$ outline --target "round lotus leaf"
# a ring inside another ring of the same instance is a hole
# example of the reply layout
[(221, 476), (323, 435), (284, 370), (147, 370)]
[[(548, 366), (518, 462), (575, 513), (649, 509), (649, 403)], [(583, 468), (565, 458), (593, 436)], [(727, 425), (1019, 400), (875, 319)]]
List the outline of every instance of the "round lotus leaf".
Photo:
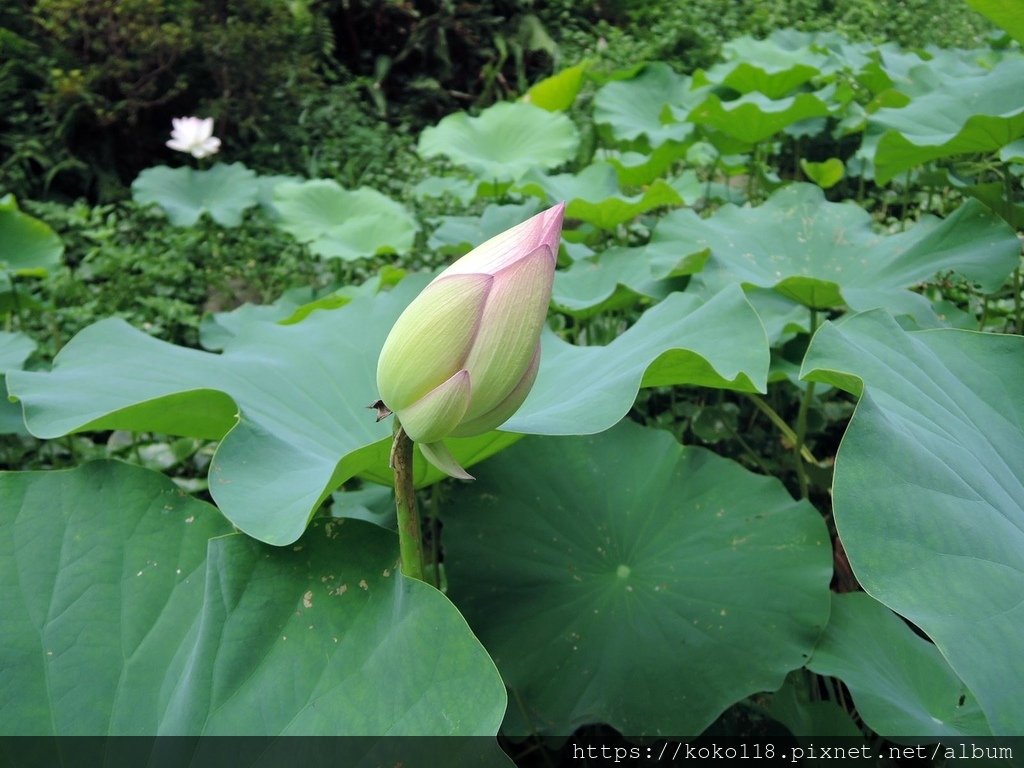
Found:
[(320, 520), (296, 546), (275, 549), (236, 533), (215, 508), (188, 496), (166, 477), (138, 467), (105, 460), (66, 471), (4, 473), (0, 479), (0, 580), (5, 606), (0, 615), (0, 667), (6, 687), (18, 695), (0, 698), (0, 735), (441, 735), (494, 736), (505, 710), (506, 693), (492, 663), (462, 617), (440, 592), (397, 571), (397, 536), (377, 526), (357, 520)]
[(565, 115), (525, 103), (503, 103), (495, 104), (474, 118), (463, 112), (452, 114), (441, 120), (437, 126), (427, 128), (421, 134), (417, 151), (425, 158), (444, 156), (454, 163), (468, 168), (481, 179), (492, 181), (516, 180), (532, 168), (552, 169), (574, 157), (579, 141), (578, 131), (572, 121)]
[(63, 243), (54, 231), (42, 221), (20, 211), (13, 195), (8, 194), (0, 198), (0, 273), (6, 272), (21, 276), (44, 277), (48, 271), (59, 264), (64, 248)]
[(314, 180), (301, 183), (283, 182), (275, 188), (273, 202), (280, 218), (278, 225), (301, 242), (310, 244), (312, 251), (324, 257), (351, 260), (386, 253), (405, 253), (412, 247), (418, 228), (415, 220), (406, 208), (378, 191), (363, 187), (348, 191), (332, 180)]
[(476, 469), (477, 483), (458, 487), (444, 515), (444, 543), (451, 596), (491, 654), (513, 696), (505, 726), (508, 732), (567, 735), (583, 723), (607, 723), (624, 734), (691, 736), (701, 732), (724, 710), (752, 693), (777, 689), (790, 671), (804, 665), (828, 617), (831, 548), (824, 520), (807, 501), (794, 501), (778, 480), (754, 474), (704, 449), (678, 445), (669, 434), (625, 422), (599, 436), (554, 439), (527, 438)]
[(197, 223), (203, 213), (209, 214), (214, 221), (224, 226), (234, 227), (240, 225), (243, 212), (258, 203), (260, 190), (256, 174), (240, 163), (229, 164), (217, 164), (206, 170), (197, 170), (190, 167), (171, 168), (166, 166), (151, 167), (141, 172), (132, 185), (133, 200), (140, 205), (157, 204), (175, 226), (190, 226)]

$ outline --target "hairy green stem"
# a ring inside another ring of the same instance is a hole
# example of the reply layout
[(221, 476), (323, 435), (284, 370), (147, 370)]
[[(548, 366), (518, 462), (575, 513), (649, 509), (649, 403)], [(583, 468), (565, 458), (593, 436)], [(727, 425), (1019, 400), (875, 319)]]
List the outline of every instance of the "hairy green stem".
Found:
[(911, 194), (911, 172), (908, 168), (904, 181), (904, 185), (902, 197), (902, 231), (906, 231), (908, 223)]
[(401, 570), (406, 576), (424, 581), (423, 550), (422, 535), (413, 479), (413, 443), (396, 419), (396, 431), (390, 457), (390, 465), (394, 472), (396, 505), (399, 537)]
[[(796, 440), (793, 447), (801, 498), (807, 498), (809, 489), (808, 481), (801, 452), (803, 448), (806, 435), (807, 415), (812, 398), (813, 400), (815, 382), (808, 382), (798, 411), (796, 431)], [(817, 328), (818, 318), (816, 310), (812, 308), (810, 312), (810, 321), (809, 333), (812, 338)]]
[(765, 465), (760, 458), (747, 441), (743, 439), (739, 432), (723, 421), (723, 425), (740, 444), (765, 475), (771, 475), (771, 472)]
[(1024, 318), (1024, 311), (1022, 311), (1022, 297), (1021, 270), (1019, 266), (1013, 273), (1014, 292), (1015, 333), (1020, 334), (1024, 333), (1024, 325), (1022, 325), (1022, 318)]
[(801, 498), (808, 498), (808, 482), (802, 452), (805, 447), (804, 442), (806, 434), (806, 424), (808, 408), (814, 393), (815, 382), (808, 382), (805, 391), (798, 413), (797, 426), (797, 439), (794, 445), (794, 458), (796, 465)]
[[(22, 316), (22, 312), (20, 296), (17, 289), (16, 280), (16, 276), (12, 273), (9, 278), (10, 290), (12, 300), (14, 317), (17, 321), (18, 329), (24, 328), (24, 321)], [(8, 331), (13, 330), (8, 322)], [(10, 313), (7, 318), (10, 319)]]
[(439, 544), (440, 528), (439, 523), (440, 501), (440, 483), (435, 483), (431, 489), (429, 518), (431, 538), (431, 551), (430, 564), (433, 584), (439, 591), (442, 587), (440, 569), (440, 548)]
[[(796, 444), (797, 438), (796, 432), (792, 429), (778, 413), (759, 396), (751, 393), (741, 393), (749, 400), (763, 413), (767, 416), (772, 423), (791, 443)], [(802, 446), (800, 452), (805, 461), (816, 464), (818, 463), (815, 458), (806, 446)]]

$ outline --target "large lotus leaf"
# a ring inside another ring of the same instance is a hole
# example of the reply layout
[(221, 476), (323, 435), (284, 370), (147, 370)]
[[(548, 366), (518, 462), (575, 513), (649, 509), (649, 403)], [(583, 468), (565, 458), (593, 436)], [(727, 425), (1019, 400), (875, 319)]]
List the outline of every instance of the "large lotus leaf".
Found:
[(647, 154), (631, 151), (614, 152), (610, 150), (606, 151), (604, 159), (615, 168), (620, 185), (641, 187), (655, 182), (665, 176), (673, 165), (687, 154), (687, 143), (666, 142)]
[(224, 343), (224, 353), (218, 355), (174, 346), (154, 339), (119, 320), (104, 320), (80, 332), (56, 357), (52, 373), (12, 371), (8, 380), (9, 391), (23, 401), (28, 428), (34, 435), (50, 437), (82, 430), (123, 429), (222, 439), (210, 467), (210, 492), (226, 516), (242, 530), (268, 543), (287, 544), (298, 538), (321, 501), (344, 480), (360, 472), (373, 458), (366, 453), (376, 442), (387, 443), (391, 431), (387, 423), (376, 424), (367, 406), (377, 398), (374, 376), (377, 356), (392, 323), (426, 281), (423, 276), (404, 280), (393, 291), (355, 300), (339, 310), (314, 312), (301, 323), (286, 326), (270, 322), (241, 323)]
[(562, 113), (550, 112), (531, 104), (502, 102), (483, 110), (477, 118), (462, 112), (448, 115), (435, 126), (424, 129), (419, 137), (418, 152), (424, 157), (445, 156), (455, 163), (466, 167), (483, 180), (496, 181), (516, 180), (533, 167), (549, 169), (563, 164), (575, 155), (579, 139), (578, 131), (572, 121)]
[(826, 526), (810, 503), (793, 500), (777, 480), (759, 476), (704, 449), (678, 445), (669, 434), (625, 422), (599, 437), (525, 440), (478, 468), (478, 482), (457, 488), (443, 518), (449, 592), (491, 654), (516, 702), (510, 705), (506, 727), (511, 733), (540, 732), (565, 736), (584, 723), (606, 723), (627, 735), (697, 735), (727, 707), (755, 692), (778, 689), (788, 672), (804, 664), (828, 618), (831, 553)]
[(442, 252), (463, 255), (476, 245), (480, 244), (535, 215), (541, 206), (533, 199), (521, 204), (498, 205), (492, 204), (487, 206), (480, 216), (440, 216), (440, 224), (427, 241), (429, 247)]
[(871, 54), (872, 62), (858, 77), (867, 76), (866, 84), (878, 97), (871, 104), (875, 106), (897, 106), (885, 102), (894, 97), (884, 91), (892, 88), (895, 94), (903, 95), (903, 99), (896, 99), (902, 106), (914, 98), (930, 93), (947, 81), (979, 76), (990, 70), (993, 62), (984, 63), (983, 59), (993, 55), (995, 51), (976, 49), (963, 51), (932, 48), (926, 52), (908, 52), (891, 42), (880, 46)]
[(802, 378), (831, 384), (862, 396), (835, 461), (834, 512), (837, 527), (858, 580), (870, 594), (914, 623), (929, 636), (977, 698), (995, 735), (1024, 734), (1024, 669), (1019, 662), (1024, 655), (1024, 507), (1024, 464), (1020, 459), (1024, 436), (1024, 338), (946, 329), (906, 332), (886, 313), (878, 310), (853, 316), (842, 324), (825, 324), (814, 337), (803, 364)]
[(36, 348), (35, 342), (25, 334), (0, 331), (0, 375), (8, 371), (21, 368), (24, 363)]
[(649, 63), (632, 79), (611, 82), (601, 87), (594, 98), (594, 121), (609, 126), (613, 137), (620, 141), (634, 141), (642, 137), (646, 139), (651, 147), (657, 147), (669, 141), (682, 143), (688, 136), (692, 128), (668, 120), (667, 105), (692, 106), (698, 98), (691, 92), (689, 78), (676, 74), (666, 63)]
[(413, 195), (419, 200), (431, 198), (441, 198), (450, 197), (465, 206), (469, 205), (476, 196), (481, 183), (477, 181), (450, 176), (431, 176), (416, 184), (412, 191)]
[(979, 183), (964, 182), (954, 175), (946, 171), (945, 176), (948, 184), (963, 194), (976, 198), (996, 213), (1011, 226), (1018, 230), (1024, 229), (1024, 206), (1015, 201), (1021, 199), (1020, 195), (1008, 190), (1005, 181), (995, 181)]
[(912, 99), (907, 106), (897, 109), (880, 109), (869, 118), (878, 137), (873, 156), (876, 179), (884, 184), (900, 173), (932, 160), (970, 153), (987, 153), (996, 151), (1024, 135), (1024, 96), (1020, 84), (1024, 79), (1024, 57), (1012, 56), (999, 61), (992, 70), (980, 73), (972, 71), (961, 77), (938, 77), (931, 90)]
[(676, 119), (709, 127), (746, 144), (753, 145), (768, 139), (794, 123), (816, 117), (827, 117), (832, 110), (824, 98), (825, 94), (801, 93), (784, 99), (771, 99), (757, 92), (746, 94), (732, 101), (723, 101), (715, 93), (710, 94), (698, 105), (690, 109), (672, 109)]
[(799, 670), (790, 674), (781, 688), (771, 695), (766, 708), (767, 713), (780, 722), (804, 745), (808, 746), (823, 737), (828, 739), (845, 738), (859, 741), (863, 739), (863, 734), (850, 715), (837, 701), (820, 698), (816, 680), (805, 671)]
[(635, 305), (642, 297), (663, 298), (671, 289), (655, 275), (650, 264), (644, 257), (644, 248), (613, 247), (590, 259), (581, 259), (574, 262), (568, 270), (556, 271), (551, 302), (562, 312), (580, 318), (586, 318), (607, 311)]
[(824, 189), (829, 189), (841, 181), (845, 174), (845, 166), (841, 159), (832, 157), (820, 162), (811, 162), (801, 157), (800, 166), (806, 177)]
[(727, 205), (706, 220), (685, 209), (668, 214), (658, 227), (671, 226), (679, 253), (691, 253), (711, 249), (711, 258), (697, 279), (714, 291), (734, 282), (771, 288), (810, 307), (833, 307), (845, 304), (855, 309), (885, 307), (904, 312), (918, 311), (912, 301), (920, 298), (904, 290), (945, 270), (953, 270), (980, 284), (984, 292), (998, 290), (1018, 262), (1019, 242), (1011, 229), (998, 217), (976, 201), (969, 201), (944, 220), (927, 217), (904, 232), (887, 236), (875, 233), (869, 213), (851, 203), (828, 203), (821, 189), (811, 184), (793, 184), (779, 190), (760, 207), (743, 208)]
[(681, 259), (675, 250), (665, 246), (664, 241), (653, 239), (646, 247), (612, 247), (592, 258), (576, 260), (568, 270), (556, 272), (552, 300), (561, 311), (577, 317), (589, 317), (602, 311), (633, 305), (640, 296), (661, 299), (677, 288), (667, 279), (695, 273), (702, 269), (709, 255), (707, 251), (684, 255)]
[(4, 332), (0, 331), (0, 434), (24, 434), (25, 430), (20, 408), (8, 400), (5, 377), (7, 371), (20, 369), (36, 347), (35, 342), (23, 334)]
[(1017, 0), (967, 0), (967, 4), (972, 8), (985, 16), (1008, 33), (1024, 46), (1024, 5)]
[(274, 203), (274, 197), (277, 187), (283, 183), (300, 183), (304, 181), (301, 177), (286, 175), (267, 175), (257, 177), (258, 191), (258, 204), (265, 215), (272, 220), (278, 220), (281, 216)]
[(710, 249), (692, 252), (679, 247), (678, 239), (686, 233), (679, 230), (680, 220), (667, 215), (658, 220), (647, 245), (639, 247), (612, 247), (591, 258), (579, 259), (567, 270), (556, 272), (552, 301), (562, 311), (578, 317), (587, 317), (605, 310), (632, 305), (641, 296), (661, 299), (676, 287), (666, 279), (697, 273), (703, 269), (710, 254)]
[[(870, 54), (871, 62), (857, 72), (857, 79), (875, 95), (881, 94), (890, 89), (896, 89), (902, 94), (913, 96), (927, 91), (928, 87), (921, 88), (915, 80), (914, 72), (921, 73), (930, 71), (929, 60), (925, 59), (928, 54), (915, 51), (906, 51), (895, 43), (886, 43), (879, 46)], [(946, 61), (937, 61), (938, 68), (942, 68)], [(920, 81), (920, 73), (916, 79)]]
[(191, 226), (198, 222), (203, 213), (209, 214), (216, 223), (231, 227), (240, 225), (243, 212), (259, 202), (260, 188), (256, 174), (241, 163), (219, 164), (205, 170), (197, 170), (190, 167), (171, 168), (166, 166), (157, 166), (143, 170), (132, 184), (133, 200), (140, 205), (157, 204), (164, 212), (174, 226)]
[(547, 176), (535, 170), (526, 174), (517, 186), (518, 191), (541, 198), (547, 202), (566, 201), (565, 217), (572, 219), (577, 219), (602, 229), (611, 230), (641, 214), (661, 207), (679, 205), (683, 202), (677, 191), (662, 179), (657, 179), (640, 193), (632, 196), (623, 194), (619, 189), (616, 169), (605, 163), (594, 163), (577, 174), (564, 174)]
[(772, 290), (754, 286), (745, 288), (745, 294), (764, 325), (769, 344), (772, 348), (780, 346), (786, 340), (799, 333), (808, 333), (810, 316), (806, 307)]
[(0, 198), (0, 273), (12, 273), (19, 276), (43, 277), (53, 268), (60, 264), (64, 246), (57, 234), (44, 222), (20, 211), (13, 195), (8, 194)]
[(824, 52), (812, 49), (810, 34), (799, 38), (784, 38), (774, 35), (768, 39), (760, 40), (747, 36), (737, 38), (722, 45), (722, 55), (726, 60), (694, 78), (726, 86), (742, 94), (757, 91), (772, 99), (783, 97), (820, 74), (828, 59)]
[[(287, 544), (298, 538), (322, 501), (346, 479), (359, 474), (386, 480), (390, 426), (375, 422), (367, 406), (377, 398), (375, 371), (380, 349), (398, 314), (424, 285), (428, 276), (409, 277), (389, 292), (358, 298), (339, 309), (314, 312), (301, 322), (288, 325), (256, 321), (238, 325), (235, 335), (222, 337), (223, 355), (171, 346), (112, 318), (88, 327), (60, 351), (51, 372), (12, 371), (8, 375), (8, 390), (22, 401), (27, 427), (36, 436), (52, 437), (83, 430), (123, 429), (222, 439), (210, 467), (210, 491), (221, 510), (238, 528), (268, 543)], [(577, 348), (550, 335), (545, 341), (544, 361), (532, 398), (506, 430), (573, 434), (600, 431), (617, 422), (628, 410), (640, 386), (682, 383), (764, 391), (769, 357), (760, 322), (736, 286), (704, 304), (694, 297), (679, 295), (607, 347)], [(511, 443), (486, 437), (452, 441), (453, 453), (468, 465)], [(424, 485), (439, 477), (424, 470), (416, 482)]]
[(399, 267), (384, 264), (378, 272), (359, 284), (351, 283), (324, 294), (311, 286), (301, 286), (287, 290), (270, 305), (257, 305), (245, 304), (231, 310), (213, 313), (204, 317), (200, 327), (200, 343), (203, 348), (213, 351), (223, 350), (230, 339), (239, 335), (247, 327), (263, 323), (274, 323), (289, 324), (299, 322), (314, 311), (338, 308), (361, 296), (373, 296), (398, 284), (406, 275), (406, 271)]
[(564, 435), (592, 434), (609, 428), (626, 416), (640, 388), (684, 384), (752, 392), (765, 390), (770, 353), (761, 322), (738, 286), (730, 286), (706, 302), (688, 293), (675, 293), (645, 312), (633, 326), (606, 346), (575, 346), (562, 341), (549, 331), (542, 339), (542, 360), (536, 384), (522, 407), (501, 429), (531, 434)]
[(586, 73), (589, 67), (589, 62), (585, 61), (568, 68), (540, 81), (531, 87), (524, 96), (523, 100), (549, 111), (564, 111), (570, 108), (575, 101), (582, 87)]
[(881, 736), (898, 737), (982, 736), (991, 733), (975, 699), (934, 645), (915, 634), (905, 622), (866, 593), (833, 595), (830, 620), (807, 666), (816, 673), (841, 679), (850, 690), (859, 715), (870, 728)]
[(352, 260), (384, 253), (404, 253), (412, 247), (418, 228), (414, 218), (402, 205), (373, 189), (363, 187), (353, 190), (346, 190), (332, 180), (315, 180), (302, 183), (282, 183), (275, 188), (274, 203), (280, 217), (278, 225), (301, 242), (309, 243), (312, 251), (324, 257)]
[(170, 480), (150, 471), (115, 462), (95, 462), (70, 471), (0, 474), (0, 577), (5, 597), (0, 673), (5, 691), (18, 691), (0, 701), (0, 731), (10, 735), (126, 735), (130, 734), (259, 735), (494, 735), (505, 710), (505, 692), (491, 662), (458, 613), (440, 593), (397, 572), (397, 537), (375, 526), (357, 521), (319, 521), (297, 546), (277, 550), (235, 533), (215, 508), (185, 495)]

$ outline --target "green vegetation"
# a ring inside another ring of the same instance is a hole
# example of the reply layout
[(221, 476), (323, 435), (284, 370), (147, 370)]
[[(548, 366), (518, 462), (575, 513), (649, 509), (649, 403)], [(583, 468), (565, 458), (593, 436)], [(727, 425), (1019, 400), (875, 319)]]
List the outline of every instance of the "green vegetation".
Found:
[[(780, 754), (830, 736), (853, 737), (880, 754), (888, 739), (944, 740), (1021, 734), (1024, 477), (1015, 458), (1022, 443), (1024, 156), (1024, 57), (1017, 42), (959, 2), (810, 0), (655, 2), (225, 3), (209, 18), (185, 0), (122, 3), (44, 0), (0, 13), (0, 88), (10, 107), (0, 118), (0, 310), (0, 391), (0, 522), (0, 582), (13, 602), (0, 618), (0, 675), (18, 684), (18, 702), (0, 706), (2, 733), (495, 734), (517, 765), (570, 764), (570, 744), (659, 745), (657, 738), (773, 743)], [(452, 481), (416, 453), (413, 476), (425, 519), (428, 586), (398, 572), (388, 422), (374, 422), (377, 355), (396, 318), (443, 264), (562, 200), (566, 216), (537, 380), (524, 404), (498, 431), (445, 442), (476, 482)], [(214, 116), (221, 153), (198, 160), (165, 148), (171, 116)], [(510, 764), (487, 740), (479, 764)]]

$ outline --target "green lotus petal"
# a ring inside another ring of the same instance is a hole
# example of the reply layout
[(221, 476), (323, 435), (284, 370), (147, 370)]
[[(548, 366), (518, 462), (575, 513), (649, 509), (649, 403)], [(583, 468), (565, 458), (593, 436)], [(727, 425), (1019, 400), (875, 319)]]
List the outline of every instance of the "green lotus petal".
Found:
[(256, 205), (259, 201), (260, 189), (256, 174), (241, 163), (225, 164), (218, 163), (203, 171), (189, 167), (171, 168), (161, 165), (143, 170), (132, 184), (133, 200), (140, 205), (157, 204), (164, 212), (174, 226), (191, 226), (198, 222), (203, 213), (209, 214), (214, 221), (223, 226), (234, 227), (240, 224), (244, 211)]
[(477, 330), (464, 365), (472, 375), (472, 402), (466, 414), (466, 420), (474, 420), (491, 411), (505, 401), (521, 381), (533, 361), (541, 331), (545, 325), (550, 296), (555, 257), (548, 246), (543, 245), (513, 264), (495, 273), (477, 326)]
[(505, 423), (520, 407), (528, 395), (535, 381), (539, 369), (540, 357), (540, 343), (538, 342), (531, 362), (519, 381), (507, 396), (492, 409), (473, 419), (466, 419), (448, 434), (454, 437), (469, 437), (491, 431)]
[(1019, 375), (1024, 363), (1024, 338), (947, 329), (907, 332), (880, 309), (852, 316), (841, 324), (826, 324), (815, 334), (800, 372), (804, 379), (825, 382), (861, 396), (836, 458), (833, 492), (836, 526), (855, 574), (868, 593), (915, 624), (928, 635), (976, 697), (995, 735), (1019, 735), (1024, 717), (1024, 672), (1018, 662), (1024, 654), (1024, 602), (1024, 469), (1018, 459), (1024, 440), (1024, 381)]
[(377, 367), (377, 381), (380, 397), (393, 412), (402, 411), (439, 386), (466, 365), (466, 361), (485, 315), (485, 306), (494, 281), (493, 276), (481, 274), (466, 274), (443, 277), (433, 282), (417, 296), (395, 323), (381, 351)]
[(476, 479), (461, 466), (442, 441), (432, 443), (422, 442), (418, 444), (423, 455), (428, 462), (446, 475), (457, 479), (470, 480)]
[(468, 371), (463, 369), (415, 402), (405, 408), (398, 414), (405, 432), (414, 442), (433, 443), (449, 435), (462, 420), (470, 404), (471, 384)]
[(18, 276), (45, 276), (49, 270), (59, 265), (64, 249), (63, 243), (54, 231), (45, 223), (20, 211), (13, 195), (7, 194), (0, 198), (0, 273), (8, 272)]
[(496, 276), (504, 270), (510, 269), (525, 258), (535, 256), (539, 248), (547, 247), (551, 261), (556, 258), (559, 247), (564, 214), (564, 204), (558, 204), (515, 226), (492, 237), (446, 268), (442, 275), (482, 273)]
[(494, 181), (516, 180), (532, 167), (553, 168), (571, 159), (575, 154), (579, 139), (577, 129), (570, 119), (559, 113), (550, 112), (530, 104), (502, 102), (482, 111), (478, 117), (471, 117), (465, 112), (448, 115), (435, 126), (424, 129), (419, 137), (418, 152), (425, 158), (444, 156), (456, 164), (466, 167), (483, 180)]
[(668, 433), (625, 423), (594, 437), (525, 440), (478, 468), (476, 483), (455, 488), (444, 512), (445, 562), (451, 596), (491, 654), (513, 694), (504, 732), (567, 735), (585, 723), (603, 723), (631, 735), (695, 736), (728, 707), (752, 693), (778, 688), (789, 671), (803, 665), (828, 617), (832, 552), (821, 516), (806, 501), (794, 501), (777, 480), (756, 475), (704, 449), (680, 446)]
[[(437, 735), (494, 736), (506, 707), (505, 691), (492, 663), (451, 602), (433, 588), (399, 574), (395, 533), (359, 521), (320, 520), (294, 548), (267, 547), (235, 533), (214, 507), (191, 498), (160, 474), (116, 462), (93, 462), (68, 471), (5, 473), (0, 477), (0, 582), (5, 606), (0, 615), (0, 663), (6, 687), (18, 695), (0, 698), (0, 733), (6, 736), (233, 735), (389, 735)], [(338, 765), (356, 765), (372, 742), (361, 742), (362, 755), (340, 753)], [(231, 760), (246, 766), (267, 758), (265, 741), (252, 760)], [(245, 739), (232, 743), (233, 759), (245, 750)], [(494, 756), (478, 765), (510, 765)], [(198, 744), (188, 741), (189, 763)]]
[(905, 622), (866, 593), (833, 594), (830, 620), (807, 666), (816, 673), (841, 679), (850, 690), (859, 715), (872, 730), (882, 736), (898, 737), (913, 733), (916, 737), (977, 736), (990, 735), (989, 727), (973, 695), (956, 675), (934, 645), (915, 634)]
[[(474, 465), (502, 451), (522, 438), (519, 434), (495, 431), (466, 438), (448, 438), (440, 443), (435, 443), (435, 453), (442, 449), (451, 455), (453, 464), (462, 467)], [(357, 452), (358, 463), (364, 467), (359, 473), (360, 479), (390, 486), (393, 482), (393, 472), (388, 464), (393, 440), (387, 439), (373, 444)], [(426, 459), (421, 450), (423, 444), (414, 444), (413, 478), (416, 489), (429, 487), (449, 475)]]

